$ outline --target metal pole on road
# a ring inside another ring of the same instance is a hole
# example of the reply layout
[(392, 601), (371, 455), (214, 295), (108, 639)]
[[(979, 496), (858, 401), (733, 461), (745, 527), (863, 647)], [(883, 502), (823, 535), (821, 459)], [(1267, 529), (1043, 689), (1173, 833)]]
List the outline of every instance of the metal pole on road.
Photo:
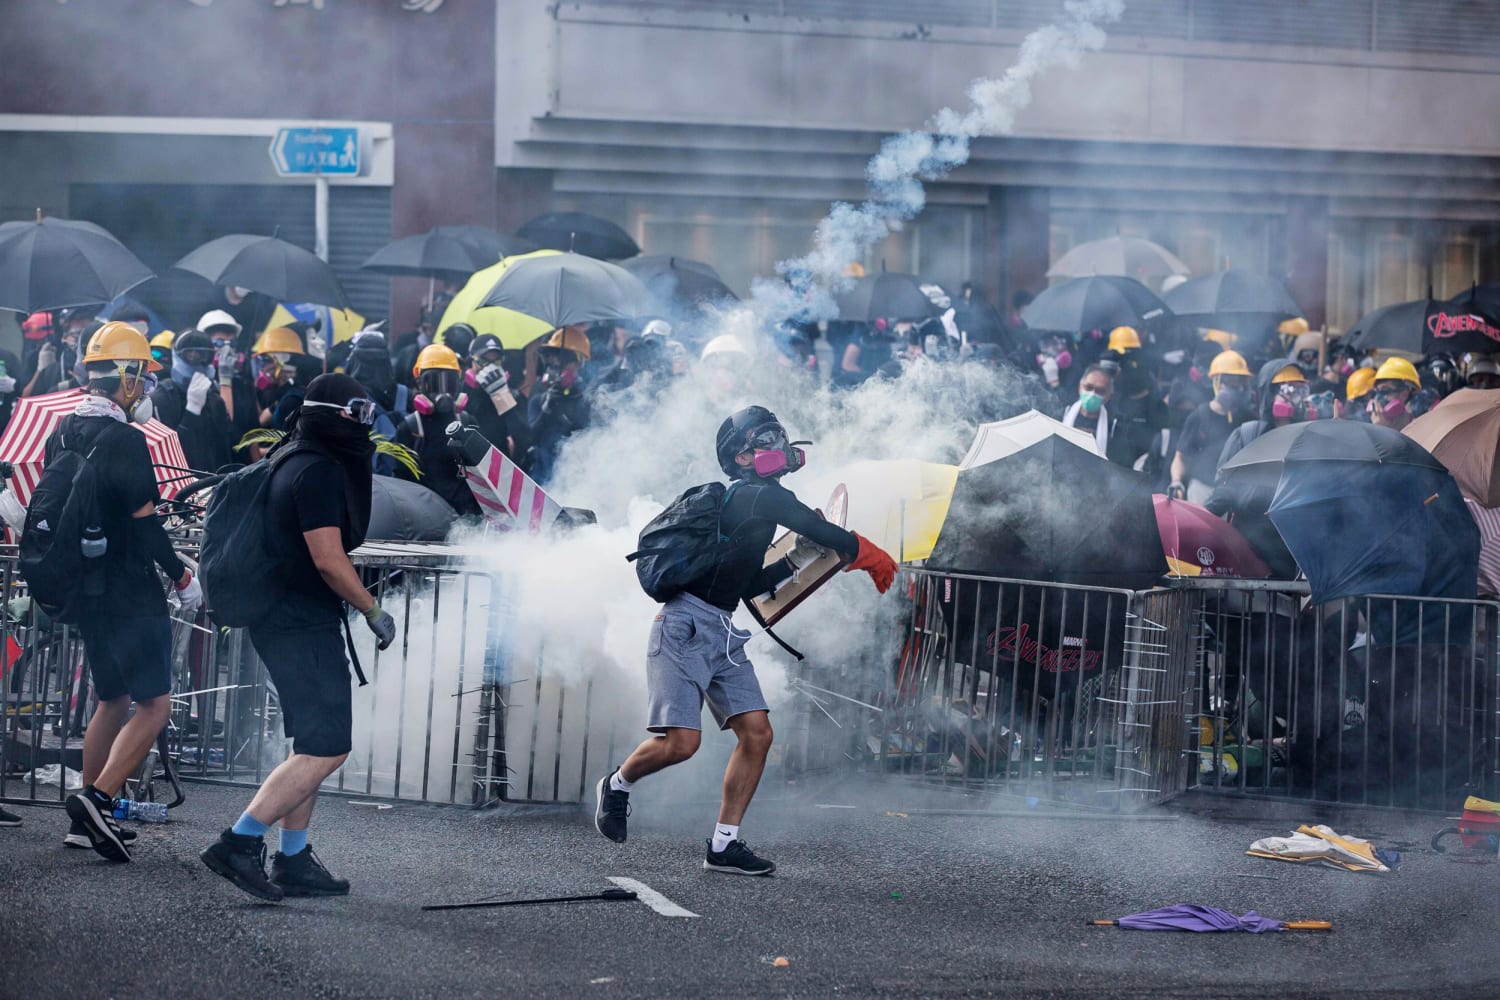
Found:
[(315, 179), (315, 240), (314, 253), (326, 263), (329, 257), (328, 243), (329, 239), (329, 182), (326, 176), (318, 175)]

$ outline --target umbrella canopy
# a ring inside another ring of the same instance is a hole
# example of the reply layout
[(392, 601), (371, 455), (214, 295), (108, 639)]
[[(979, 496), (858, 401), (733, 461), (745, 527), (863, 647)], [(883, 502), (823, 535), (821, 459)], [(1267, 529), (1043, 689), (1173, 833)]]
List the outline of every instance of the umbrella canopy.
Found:
[(860, 461), (828, 471), (807, 482), (803, 495), (823, 497), (837, 484), (845, 484), (848, 498), (845, 526), (869, 538), (902, 562), (925, 559), (930, 555), (950, 506), (959, 469), (951, 465), (905, 459)]
[(1466, 497), (1466, 505), (1478, 528), (1480, 543), (1478, 559), (1478, 592), (1482, 598), (1492, 598), (1500, 595), (1500, 510), (1485, 507)]
[(1156, 931), (1224, 932), (1241, 931), (1252, 933), (1262, 933), (1287, 929), (1285, 922), (1261, 917), (1254, 909), (1241, 916), (1220, 908), (1191, 904), (1179, 904), (1129, 915), (1110, 922), (1123, 928)]
[(37, 222), (10, 222), (0, 225), (0, 308), (27, 313), (106, 303), (154, 276), (153, 272), (106, 230), (90, 222), (41, 217)]
[(1500, 506), (1500, 462), (1495, 461), (1500, 453), (1500, 393), (1491, 390), (1461, 389), (1446, 398), (1439, 405), (1411, 422), (1401, 432), (1429, 452), (1451, 472), (1465, 496), (1472, 498), (1485, 507)]
[(1167, 570), (1153, 513), (1150, 486), (1142, 476), (1054, 435), (1004, 458), (959, 473), (949, 511), (928, 563), (933, 568), (1034, 580), (1141, 589), (1148, 587)]
[(1381, 307), (1362, 318), (1348, 331), (1346, 338), (1351, 346), (1363, 350), (1380, 349), (1408, 354), (1413, 357), (1430, 354), (1490, 353), (1500, 346), (1500, 322), (1474, 310), (1477, 303), (1459, 304), (1470, 292), (1445, 302), (1428, 298)]
[(423, 277), (455, 278), (468, 275), (492, 262), (455, 238), (428, 232), (402, 238), (387, 245), (374, 253), (361, 265), (362, 269), (384, 274)]
[(1268, 276), (1254, 272), (1232, 269), (1191, 279), (1165, 293), (1165, 302), (1175, 315), (1202, 321), (1199, 325), (1233, 329), (1272, 325), (1300, 315), (1302, 311), (1280, 282)]
[(923, 290), (921, 280), (914, 275), (890, 272), (883, 272), (858, 279), (849, 290), (837, 297), (840, 318), (847, 321), (870, 322), (883, 318), (892, 321), (919, 321), (939, 316), (937, 307)]
[[(0, 460), (11, 462), (16, 469), (9, 485), (21, 503), (26, 504), (41, 476), (46, 442), (63, 418), (73, 412), (84, 394), (81, 388), (17, 399), (11, 419), (0, 436)], [(188, 468), (188, 464), (176, 432), (155, 419), (143, 425), (134, 423), (129, 425), (145, 435), (152, 462), (157, 465), (156, 476), (161, 495), (168, 499), (193, 478), (177, 470)]]
[(477, 334), (495, 335), (506, 349), (519, 350), (554, 329), (548, 323), (511, 309), (481, 306), (482, 301), (503, 275), (518, 261), (560, 255), (556, 250), (539, 250), (505, 259), (474, 273), (446, 308), (436, 331), (439, 342), (447, 328), (457, 323), (464, 323), (474, 328)]
[(1271, 576), (1270, 569), (1236, 528), (1200, 505), (1153, 493), (1153, 503), (1158, 529), (1171, 574), (1177, 576), (1229, 577), (1262, 579)]
[(375, 476), (372, 480), (371, 513), (366, 541), (443, 541), (457, 518), (456, 512), (441, 496), (424, 486), (387, 476)]
[(617, 224), (597, 216), (579, 212), (554, 212), (533, 218), (517, 230), (517, 235), (543, 248), (573, 252), (600, 259), (620, 259), (632, 257), (642, 252), (640, 246)]
[(1343, 460), (1362, 463), (1411, 466), (1443, 471), (1441, 463), (1417, 443), (1387, 428), (1353, 420), (1320, 420), (1292, 424), (1263, 433), (1224, 464), (1219, 471), (1225, 475), (1239, 470), (1254, 471), (1258, 476), (1279, 478), (1285, 463)]
[(1022, 318), (1029, 329), (1052, 332), (1081, 333), (1093, 330), (1109, 330), (1120, 325), (1139, 326), (1170, 315), (1164, 302), (1135, 279), (1113, 276), (1094, 276), (1071, 279), (1042, 291), (1022, 312)]
[(1488, 354), (1500, 348), (1500, 283), (1473, 287), (1443, 302), (1440, 308), (1428, 316), (1423, 354), (1445, 353), (1454, 356), (1466, 353)]
[(520, 237), (500, 233), (487, 227), (470, 224), (436, 226), (430, 233), (436, 237), (456, 240), (470, 251), (477, 263), (473, 270), (496, 263), (500, 258), (525, 254), (540, 248), (531, 241)]
[(689, 309), (696, 309), (705, 303), (727, 301), (738, 301), (738, 296), (729, 288), (711, 265), (682, 257), (659, 255), (646, 255), (633, 258), (619, 265), (641, 280), (664, 306)]
[(497, 306), (514, 310), (543, 321), (553, 328), (609, 320), (617, 320), (649, 315), (655, 311), (656, 304), (649, 291), (639, 279), (619, 266), (576, 253), (567, 253), (544, 257), (534, 256), (517, 259), (504, 273), (480, 302), (480, 306)]
[(1010, 456), (1047, 438), (1055, 436), (1076, 445), (1091, 454), (1098, 455), (1097, 446), (1094, 436), (1034, 410), (1029, 411), (1008, 419), (979, 425), (969, 451), (958, 466), (962, 471)]
[(1069, 250), (1046, 273), (1047, 277), (1081, 277), (1097, 275), (1123, 276), (1138, 280), (1173, 275), (1187, 275), (1191, 272), (1180, 259), (1156, 243), (1139, 237), (1115, 236), (1080, 244)]
[(244, 234), (231, 234), (214, 239), (190, 252), (174, 264), (175, 268), (199, 275), (217, 285), (243, 287), (279, 301), (306, 302), (348, 309), (348, 300), (332, 268), (311, 252), (278, 238)]
[(318, 333), (309, 332), (309, 351), (315, 354), (317, 346), (311, 342), (315, 337), (324, 347), (350, 339), (365, 327), (365, 317), (351, 309), (337, 309), (310, 303), (286, 303), (277, 305), (266, 324), (266, 329), (289, 326), (292, 322), (301, 322), (318, 326)]

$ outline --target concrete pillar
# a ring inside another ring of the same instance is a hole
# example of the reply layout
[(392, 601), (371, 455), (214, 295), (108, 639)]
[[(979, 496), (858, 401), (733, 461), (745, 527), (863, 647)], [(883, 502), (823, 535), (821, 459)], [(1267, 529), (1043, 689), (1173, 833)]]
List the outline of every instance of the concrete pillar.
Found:
[(991, 245), (998, 245), (1000, 270), (998, 293), (994, 304), (1008, 312), (1011, 294), (1024, 288), (1034, 294), (1046, 289), (1050, 250), (1050, 194), (1048, 189), (1033, 187), (1005, 187), (992, 189), (990, 210), (986, 214), (987, 220), (997, 214), (1000, 230), (997, 243), (992, 240)]
[(1305, 318), (1313, 329), (1319, 329), (1326, 321), (1326, 303), (1328, 279), (1329, 198), (1320, 197), (1296, 197), (1289, 199), (1286, 226), (1286, 249), (1285, 256), (1288, 291), (1304, 311)]

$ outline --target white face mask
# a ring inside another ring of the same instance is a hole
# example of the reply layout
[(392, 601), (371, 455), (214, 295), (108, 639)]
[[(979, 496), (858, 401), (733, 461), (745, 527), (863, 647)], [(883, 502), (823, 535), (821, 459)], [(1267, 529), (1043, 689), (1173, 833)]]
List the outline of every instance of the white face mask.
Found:
[(154, 415), (154, 406), (150, 396), (143, 394), (130, 409), (129, 416), (132, 421), (143, 425), (151, 421)]

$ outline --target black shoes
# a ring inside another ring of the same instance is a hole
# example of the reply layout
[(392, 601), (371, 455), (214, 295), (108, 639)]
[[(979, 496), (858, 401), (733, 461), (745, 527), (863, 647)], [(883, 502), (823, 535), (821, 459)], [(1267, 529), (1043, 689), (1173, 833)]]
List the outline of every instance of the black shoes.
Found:
[(616, 843), (624, 843), (627, 839), (627, 820), (629, 813), (629, 793), (612, 789), (610, 785), (613, 776), (620, 770), (617, 768), (598, 782), (596, 789), (595, 825), (599, 833)]
[[(75, 849), (92, 849), (93, 843), (84, 824), (77, 821), (72, 821), (68, 832), (63, 841), (65, 847)], [(122, 828), (118, 828), (120, 840), (128, 850), (138, 838), (138, 834), (134, 831)]]
[(712, 851), (712, 840), (707, 840), (706, 845), (708, 849), (704, 863), (704, 870), (733, 874), (755, 876), (769, 876), (776, 870), (775, 862), (756, 856), (742, 839), (731, 842), (722, 852)]
[(201, 852), (200, 857), (209, 868), (251, 895), (266, 901), (280, 901), (284, 895), (283, 888), (267, 878), (264, 866), (266, 850), (263, 836), (237, 835), (227, 828), (221, 835), (219, 840)]
[(350, 884), (347, 880), (334, 877), (314, 854), (311, 847), (307, 846), (295, 855), (287, 856), (279, 852), (273, 854), (270, 880), (288, 897), (336, 896), (349, 894)]
[(65, 807), (71, 820), (83, 828), (83, 832), (96, 852), (110, 861), (129, 862), (131, 857), (119, 827), (111, 812), (113, 800), (104, 796), (91, 786), (87, 786), (83, 790), (68, 797)]
[(18, 827), (22, 825), (22, 817), (9, 811), (0, 806), (0, 827)]

